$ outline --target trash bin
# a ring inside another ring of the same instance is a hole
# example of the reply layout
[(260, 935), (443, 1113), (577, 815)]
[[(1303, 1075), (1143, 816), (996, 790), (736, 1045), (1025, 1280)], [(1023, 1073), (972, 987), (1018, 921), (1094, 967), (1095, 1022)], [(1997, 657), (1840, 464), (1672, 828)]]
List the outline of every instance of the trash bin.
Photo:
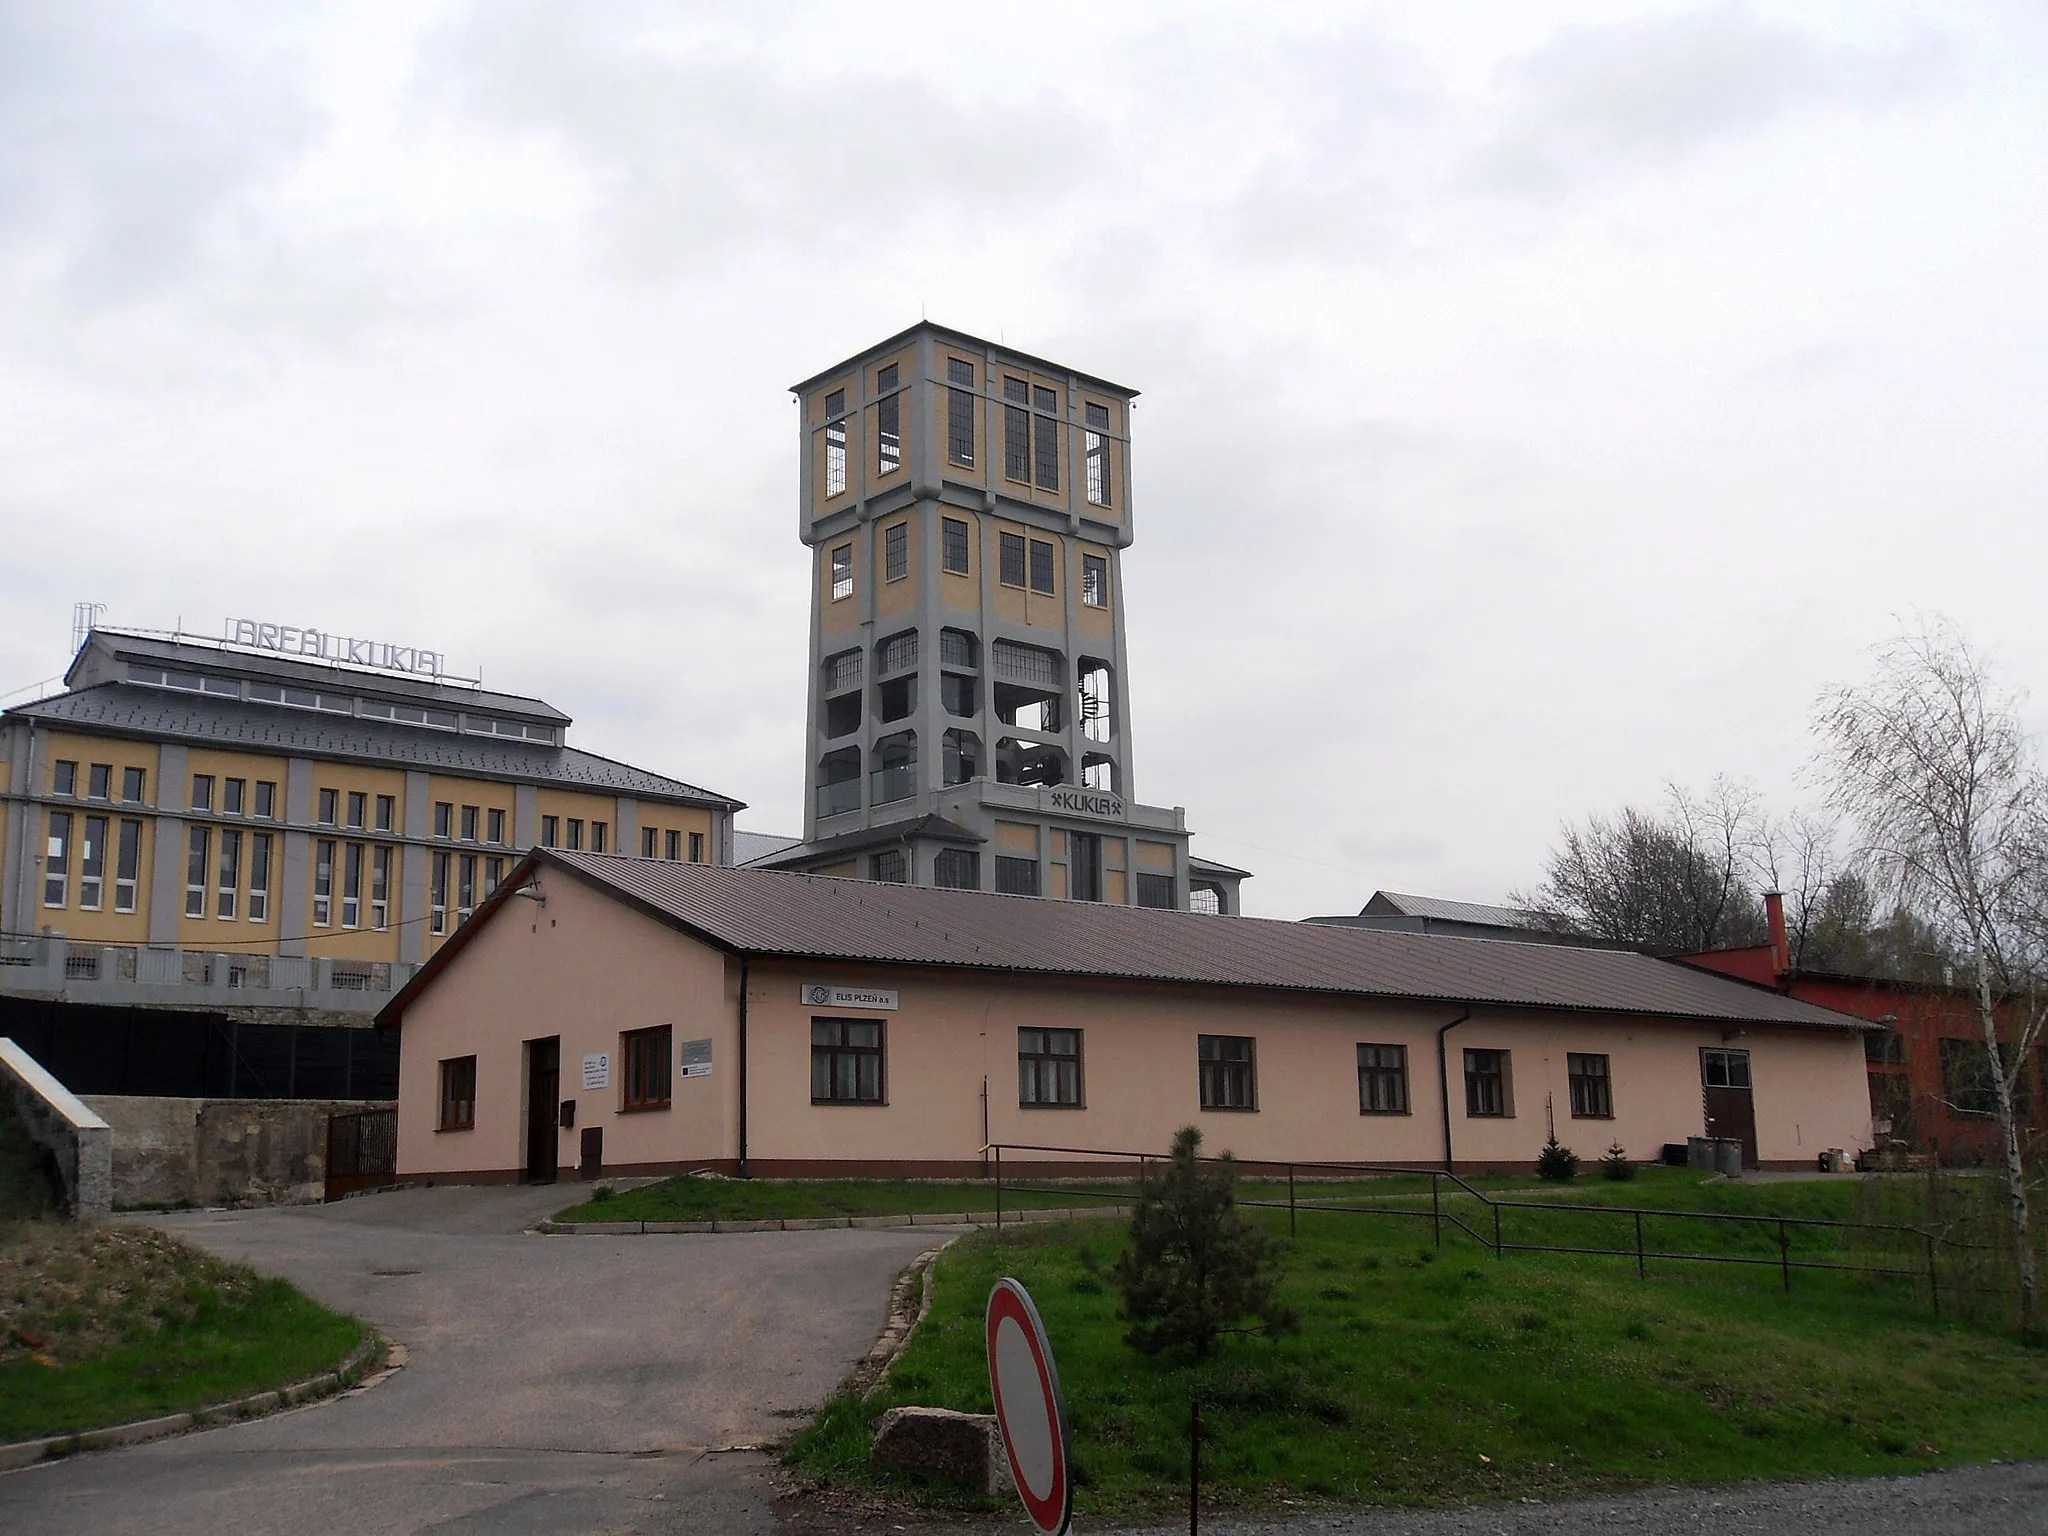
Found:
[(1712, 1171), (1716, 1167), (1714, 1157), (1715, 1139), (1702, 1136), (1687, 1137), (1685, 1167)]
[(1713, 1152), (1713, 1166), (1716, 1172), (1730, 1178), (1741, 1178), (1743, 1170), (1743, 1144), (1740, 1139), (1724, 1138), (1714, 1138), (1712, 1142)]

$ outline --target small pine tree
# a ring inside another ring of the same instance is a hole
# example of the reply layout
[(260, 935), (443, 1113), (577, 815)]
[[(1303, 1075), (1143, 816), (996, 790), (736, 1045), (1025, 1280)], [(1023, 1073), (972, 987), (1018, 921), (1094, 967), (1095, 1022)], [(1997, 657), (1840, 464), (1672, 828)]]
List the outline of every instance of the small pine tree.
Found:
[[(1149, 1354), (1182, 1347), (1204, 1357), (1223, 1334), (1259, 1332), (1270, 1338), (1299, 1329), (1298, 1315), (1276, 1299), (1278, 1243), (1253, 1224), (1235, 1205), (1234, 1169), (1228, 1156), (1206, 1164), (1199, 1159), (1200, 1131), (1188, 1126), (1176, 1134), (1168, 1163), (1142, 1177), (1130, 1230), (1131, 1244), (1116, 1260), (1112, 1275), (1123, 1297), (1122, 1316), (1131, 1325), (1124, 1338), (1135, 1350)], [(1257, 1328), (1242, 1325), (1246, 1318), (1257, 1319)]]
[(1625, 1148), (1617, 1141), (1612, 1143), (1600, 1162), (1603, 1177), (1613, 1181), (1633, 1180), (1637, 1172), (1636, 1165), (1631, 1161)]
[(1560, 1144), (1553, 1133), (1542, 1149), (1537, 1160), (1537, 1172), (1543, 1179), (1558, 1182), (1568, 1182), (1576, 1177), (1580, 1161), (1571, 1149)]

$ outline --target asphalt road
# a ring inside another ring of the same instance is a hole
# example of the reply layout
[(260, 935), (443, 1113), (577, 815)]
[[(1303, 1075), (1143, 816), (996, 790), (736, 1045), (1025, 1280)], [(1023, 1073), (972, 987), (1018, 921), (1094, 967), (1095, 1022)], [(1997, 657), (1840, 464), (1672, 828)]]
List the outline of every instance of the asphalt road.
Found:
[(751, 1533), (777, 1530), (765, 1458), (742, 1449), (777, 1438), (825, 1396), (880, 1332), (893, 1277), (935, 1238), (932, 1229), (605, 1238), (539, 1238), (522, 1229), (566, 1198), (548, 1189), (440, 1189), (397, 1192), (322, 1207), (167, 1216), (159, 1224), (220, 1254), (291, 1279), (320, 1301), (363, 1317), (409, 1349), (407, 1366), (377, 1387), (272, 1417), (0, 1476), (0, 1531), (218, 1536), (240, 1532), (320, 1533), (685, 1531)]

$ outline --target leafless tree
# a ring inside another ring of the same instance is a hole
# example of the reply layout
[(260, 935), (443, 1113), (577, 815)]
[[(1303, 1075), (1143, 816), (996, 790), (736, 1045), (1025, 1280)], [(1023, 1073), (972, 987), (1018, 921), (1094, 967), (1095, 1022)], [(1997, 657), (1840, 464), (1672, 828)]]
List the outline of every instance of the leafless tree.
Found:
[(1815, 721), (1832, 804), (1856, 823), (1872, 865), (1964, 964), (1976, 1005), (2000, 1137), (2023, 1322), (2031, 1329), (2037, 1317), (2037, 1276), (2015, 1093), (2048, 1007), (2048, 793), (2018, 713), (2020, 700), (1996, 686), (1988, 660), (1945, 620), (1901, 635), (1878, 650), (1870, 680), (1823, 694)]

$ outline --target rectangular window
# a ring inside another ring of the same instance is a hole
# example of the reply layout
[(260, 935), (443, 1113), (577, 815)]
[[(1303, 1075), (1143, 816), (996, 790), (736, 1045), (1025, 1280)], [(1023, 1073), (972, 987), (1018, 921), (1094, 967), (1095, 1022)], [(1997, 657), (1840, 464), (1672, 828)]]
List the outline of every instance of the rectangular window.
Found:
[(371, 855), (370, 926), (378, 932), (386, 931), (389, 925), (389, 898), (391, 883), (392, 848), (380, 845), (373, 848)]
[(473, 1055), (440, 1061), (440, 1109), (438, 1129), (445, 1131), (474, 1129), (475, 1120), (476, 1080), (477, 1057)]
[(353, 791), (348, 793), (346, 804), (346, 825), (353, 829), (366, 829), (368, 814), (368, 797), (365, 792)]
[(1136, 878), (1137, 903), (1140, 907), (1170, 910), (1176, 907), (1174, 877), (1166, 874), (1139, 872)]
[(44, 874), (44, 906), (62, 908), (68, 900), (68, 881), (72, 836), (72, 814), (67, 812), (49, 812)]
[(945, 572), (968, 575), (970, 569), (969, 554), (969, 530), (966, 522), (952, 518), (942, 518), (942, 564)]
[(128, 803), (141, 803), (144, 797), (146, 780), (145, 770), (138, 767), (123, 768), (123, 786), (122, 799)]
[(256, 786), (254, 815), (260, 819), (271, 820), (276, 819), (276, 798), (277, 784), (272, 781), (258, 781)]
[(332, 906), (336, 842), (322, 839), (315, 842), (316, 853), (314, 879), (313, 924), (320, 927), (331, 926), (333, 917)]
[(672, 1027), (662, 1026), (623, 1033), (621, 1040), (624, 1075), (622, 1108), (627, 1111), (667, 1109), (671, 1102)]
[(84, 828), (80, 851), (80, 888), (79, 905), (82, 910), (100, 911), (104, 900), (104, 888), (108, 821), (105, 817), (89, 816), (84, 819)]
[(1508, 1074), (1509, 1053), (1501, 1050), (1469, 1049), (1463, 1052), (1467, 1110), (1468, 1117), (1509, 1117), (1512, 1113)]
[(869, 879), (883, 883), (909, 883), (909, 870), (907, 852), (902, 849), (885, 849), (870, 856)]
[(884, 1090), (884, 1055), (883, 1022), (870, 1020), (813, 1018), (811, 1028), (811, 1097), (813, 1103), (882, 1103)]
[(185, 915), (189, 918), (204, 919), (207, 909), (207, 887), (210, 859), (210, 830), (203, 827), (189, 828), (187, 883)]
[(502, 857), (494, 856), (485, 859), (485, 877), (484, 894), (487, 898), (496, 891), (503, 881), (505, 861)]
[(973, 392), (974, 364), (961, 359), (948, 359), (948, 440), (948, 455), (951, 462), (971, 468), (974, 461), (974, 427), (976, 399)]
[(1019, 1106), (1081, 1107), (1081, 1031), (1074, 1029), (1019, 1028), (1018, 1037)]
[(457, 922), (467, 921), (476, 906), (476, 890), (478, 867), (477, 855), (464, 854), (459, 857), (457, 864)]
[(902, 461), (902, 444), (900, 428), (901, 396), (893, 392), (898, 384), (897, 365), (891, 363), (880, 370), (877, 377), (877, 389), (881, 396), (876, 405), (877, 445), (877, 476), (886, 476), (900, 469)]
[(1104, 405), (1089, 403), (1085, 406), (1086, 428), (1085, 438), (1086, 494), (1089, 504), (1105, 507), (1110, 506), (1108, 443), (1109, 411)]
[(541, 845), (550, 849), (559, 846), (559, 818), (552, 815), (541, 816)]
[(111, 796), (112, 766), (107, 764), (91, 764), (88, 773), (88, 797), (97, 800), (108, 800)]
[(342, 903), (342, 927), (349, 929), (358, 928), (361, 924), (365, 845), (351, 842), (343, 847)]
[(472, 842), (477, 841), (480, 821), (480, 808), (474, 805), (463, 805), (461, 809), (460, 823), (462, 840)]
[(191, 799), (190, 804), (192, 810), (207, 811), (212, 809), (214, 797), (214, 779), (213, 775), (197, 774), (192, 777)]
[(447, 917), (452, 855), (446, 852), (437, 852), (432, 855), (430, 932), (435, 935), (445, 934), (448, 928)]
[(1022, 587), (1026, 584), (1026, 539), (1021, 535), (1004, 532), (999, 535), (999, 582), (1005, 586)]
[(607, 832), (608, 824), (603, 821), (592, 821), (591, 826), (591, 848), (593, 852), (602, 853), (607, 850)]
[(247, 780), (240, 778), (231, 777), (222, 781), (222, 811), (226, 814), (239, 816), (244, 814), (247, 806)]
[(1005, 440), (1005, 474), (1008, 479), (1028, 483), (1030, 474), (1029, 461), (1030, 414), (1028, 410), (1029, 390), (1025, 380), (1004, 376), (1004, 398), (1007, 403), (1004, 408)]
[(140, 820), (124, 819), (120, 824), (115, 871), (115, 911), (132, 914), (138, 908), (140, 849), (143, 827)]
[(1749, 1054), (1746, 1050), (1702, 1049), (1702, 1083), (1708, 1087), (1751, 1088)]
[(221, 829), (216, 887), (216, 917), (225, 922), (236, 919), (241, 875), (242, 833), (236, 829)]
[(851, 597), (854, 588), (853, 567), (853, 545), (845, 544), (834, 548), (831, 552), (831, 598), (836, 601)]
[(568, 818), (566, 824), (566, 847), (571, 850), (580, 850), (583, 846), (584, 822), (578, 818)]
[(77, 781), (77, 762), (68, 760), (58, 760), (52, 763), (51, 793), (56, 796), (72, 797), (76, 795)]
[(452, 838), (454, 826), (454, 805), (449, 802), (436, 802), (434, 808), (434, 827), (433, 834), (436, 838), (447, 839)]
[(678, 861), (681, 857), (681, 833), (676, 830), (668, 830), (663, 835), (663, 857), (670, 861)]
[(1081, 558), (1082, 572), (1082, 601), (1085, 606), (1100, 608), (1108, 606), (1106, 558), (1084, 553)]
[(486, 821), (486, 841), (493, 845), (502, 846), (506, 843), (505, 830), (506, 814), (502, 809), (494, 808), (487, 812)]
[(247, 917), (252, 922), (266, 922), (270, 877), (272, 838), (270, 834), (256, 833), (251, 836), (250, 870)]
[(648, 859), (656, 857), (659, 832), (654, 827), (641, 828), (641, 842), (640, 857)]
[(1017, 895), (1035, 896), (1039, 894), (1039, 864), (1035, 858), (1007, 856), (998, 854), (995, 859), (995, 888), (998, 893)]
[(1571, 1115), (1575, 1118), (1613, 1118), (1609, 1056), (1603, 1054), (1567, 1053), (1568, 1081)]
[(331, 788), (322, 788), (317, 791), (317, 823), (323, 826), (338, 826), (340, 801), (339, 792)]
[(947, 849), (936, 854), (934, 869), (934, 885), (941, 888), (973, 890), (979, 888), (978, 855), (973, 850)]
[(395, 797), (390, 795), (377, 795), (375, 807), (375, 829), (382, 832), (391, 832), (395, 830)]
[(1200, 1107), (1205, 1110), (1251, 1111), (1256, 1109), (1255, 1046), (1252, 1037), (1198, 1036)]
[(843, 415), (845, 408), (845, 393), (841, 390), (828, 393), (824, 408), (829, 421), (825, 430), (825, 494), (829, 499), (843, 494), (847, 487), (847, 427)]
[[(1034, 480), (1038, 488), (1057, 491), (1060, 485), (1059, 460), (1059, 424), (1052, 414), (1036, 414), (1033, 418), (1034, 452)], [(1033, 411), (1040, 413), (1053, 413), (1058, 411), (1057, 391), (1041, 386), (1033, 386)]]
[(1967, 1116), (1990, 1116), (1996, 1111), (1996, 1095), (1989, 1055), (1981, 1039), (1941, 1038), (1938, 1045), (1944, 1097), (1955, 1114)]
[(886, 529), (884, 533), (885, 567), (885, 581), (893, 581), (906, 578), (908, 570), (908, 526), (903, 522)]
[(692, 831), (689, 835), (688, 861), (694, 864), (704, 862), (704, 834)]
[(1406, 1052), (1404, 1045), (1359, 1044), (1356, 1048), (1360, 1113), (1365, 1114), (1407, 1114), (1409, 1110)]
[(1031, 540), (1030, 545), (1030, 585), (1033, 592), (1049, 595), (1055, 593), (1055, 549), (1049, 541)]
[(1907, 1059), (1905, 1038), (1896, 1028), (1887, 1027), (1867, 1032), (1864, 1037), (1865, 1056), (1866, 1062), (1887, 1065), (1904, 1065)]

